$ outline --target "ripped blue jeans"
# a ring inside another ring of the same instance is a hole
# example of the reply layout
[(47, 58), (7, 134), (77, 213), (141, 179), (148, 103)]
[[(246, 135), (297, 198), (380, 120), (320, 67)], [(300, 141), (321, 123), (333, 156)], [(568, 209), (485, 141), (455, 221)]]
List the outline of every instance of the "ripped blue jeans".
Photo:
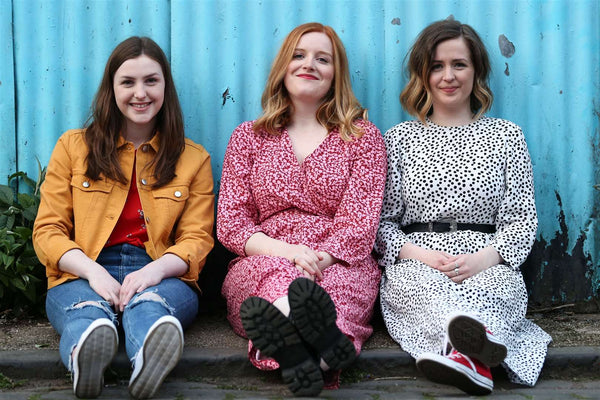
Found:
[[(190, 325), (195, 318), (198, 310), (198, 297), (194, 290), (178, 278), (168, 278), (136, 295), (129, 302), (120, 318), (125, 339), (125, 348), (129, 359), (133, 360), (141, 346), (151, 325), (162, 316), (171, 315), (177, 318), (184, 328)], [(107, 318), (119, 326), (119, 316), (108, 303), (91, 288), (87, 280), (78, 279), (58, 285), (47, 292), (46, 310), (49, 321), (61, 337), (59, 349), (62, 362), (71, 371), (70, 355), (83, 333), (94, 320), (101, 318)], [(105, 268), (121, 284), (126, 275), (143, 267), (152, 261), (144, 249), (127, 244), (104, 248), (96, 261)]]

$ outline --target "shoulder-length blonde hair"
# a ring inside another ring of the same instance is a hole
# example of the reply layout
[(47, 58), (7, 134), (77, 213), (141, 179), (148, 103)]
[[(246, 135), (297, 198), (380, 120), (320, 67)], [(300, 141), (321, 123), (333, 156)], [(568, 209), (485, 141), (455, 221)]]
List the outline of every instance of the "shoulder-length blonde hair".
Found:
[(470, 98), (470, 106), (477, 119), (491, 108), (493, 100), (493, 95), (488, 85), (489, 74), (491, 69), (486, 48), (476, 31), (470, 26), (454, 20), (443, 20), (432, 23), (420, 33), (410, 51), (408, 65), (409, 81), (400, 95), (400, 101), (405, 110), (410, 114), (417, 117), (425, 124), (425, 118), (433, 113), (431, 90), (429, 84), (429, 78), (433, 58), (438, 44), (444, 41), (462, 37), (470, 51), (471, 61), (474, 67), (474, 81), (473, 88)]
[(319, 123), (328, 129), (328, 132), (338, 127), (341, 138), (349, 142), (353, 138), (359, 138), (363, 133), (360, 127), (355, 124), (356, 119), (367, 119), (367, 110), (360, 105), (352, 90), (350, 79), (348, 62), (344, 46), (336, 33), (331, 27), (314, 22), (301, 25), (292, 30), (285, 39), (272, 65), (262, 97), (261, 103), (263, 110), (262, 114), (256, 121), (254, 125), (254, 131), (264, 130), (270, 134), (279, 135), (282, 129), (289, 124), (293, 110), (293, 106), (288, 92), (284, 84), (284, 80), (288, 66), (299, 41), (304, 34), (312, 32), (318, 32), (326, 34), (331, 41), (333, 49), (334, 76), (331, 87), (317, 111), (316, 116)]

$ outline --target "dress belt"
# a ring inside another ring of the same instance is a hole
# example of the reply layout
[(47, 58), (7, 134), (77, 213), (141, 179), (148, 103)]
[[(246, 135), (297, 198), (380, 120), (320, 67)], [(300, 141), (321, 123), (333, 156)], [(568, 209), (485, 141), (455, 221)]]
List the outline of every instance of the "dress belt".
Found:
[(468, 230), (477, 231), (485, 233), (495, 233), (496, 229), (495, 225), (488, 224), (458, 223), (454, 220), (449, 222), (440, 222), (418, 223), (414, 223), (401, 228), (406, 235), (415, 232), (436, 232), (441, 233), (450, 232), (454, 232), (458, 230)]

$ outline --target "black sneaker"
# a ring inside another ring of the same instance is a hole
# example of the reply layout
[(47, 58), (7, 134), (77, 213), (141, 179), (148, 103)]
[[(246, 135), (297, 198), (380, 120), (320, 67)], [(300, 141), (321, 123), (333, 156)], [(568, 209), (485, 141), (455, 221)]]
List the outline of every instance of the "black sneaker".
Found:
[(240, 311), (241, 321), (248, 337), (264, 355), (274, 358), (280, 365), (283, 380), (295, 396), (317, 396), (321, 391), (324, 384), (322, 374), (316, 360), (312, 357), (294, 326), (283, 313), (268, 301), (259, 297), (249, 297), (241, 304)]
[(329, 367), (334, 370), (346, 368), (356, 359), (356, 350), (351, 340), (339, 330), (336, 324), (337, 316), (335, 305), (326, 291), (310, 279), (304, 278), (298, 278), (290, 284), (288, 291), (288, 297), (291, 310), (291, 319), (305, 341), (314, 348)]

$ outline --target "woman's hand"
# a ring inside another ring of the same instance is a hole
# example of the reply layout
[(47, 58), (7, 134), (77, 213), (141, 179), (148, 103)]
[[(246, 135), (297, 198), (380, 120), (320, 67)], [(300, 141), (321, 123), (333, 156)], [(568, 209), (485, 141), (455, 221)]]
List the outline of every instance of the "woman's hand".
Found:
[(73, 249), (64, 253), (58, 262), (58, 268), (62, 271), (70, 273), (83, 279), (86, 279), (93, 290), (116, 309), (119, 304), (119, 294), (121, 287), (118, 281), (113, 278), (104, 267), (92, 260), (79, 249)]
[(492, 266), (504, 262), (498, 253), (493, 247), (489, 246), (475, 253), (458, 255), (454, 257), (447, 263), (441, 266), (439, 270), (448, 276), (453, 281), (456, 283), (461, 283), (465, 280), (487, 269)]
[(289, 248), (288, 248), (284, 257), (289, 259), (304, 276), (314, 281), (315, 279), (322, 279), (322, 270), (319, 263), (323, 261), (323, 257), (320, 253), (313, 250), (307, 246), (303, 245), (294, 245), (288, 244)]
[(245, 248), (245, 252), (247, 256), (258, 255), (264, 255), (282, 257), (287, 259), (294, 264), (299, 271), (306, 277), (313, 280), (316, 278), (322, 279), (321, 269), (318, 264), (322, 260), (322, 256), (308, 246), (291, 244), (280, 240), (274, 239), (261, 232), (256, 232), (246, 241)]
[(121, 286), (117, 280), (112, 277), (105, 268), (97, 264), (99, 268), (94, 269), (87, 274), (87, 279), (90, 286), (94, 291), (108, 302), (112, 306), (117, 310), (119, 306), (119, 295), (121, 288)]
[(453, 256), (444, 252), (426, 249), (418, 246), (411, 243), (407, 242), (402, 248), (399, 254), (399, 259), (415, 259), (435, 269), (438, 269), (452, 260)]
[(149, 287), (157, 285), (162, 281), (163, 277), (160, 269), (156, 268), (156, 264), (153, 265), (153, 261), (141, 269), (130, 273), (126, 276), (121, 287), (119, 295), (119, 309), (122, 313), (125, 307), (134, 295), (141, 292)]
[(324, 251), (317, 252), (319, 253), (317, 254), (321, 256), (321, 261), (318, 262), (319, 269), (322, 271), (334, 264), (340, 262), (340, 260), (334, 257), (328, 253)]
[(138, 270), (128, 274), (123, 281), (119, 294), (119, 310), (122, 312), (131, 299), (135, 294), (140, 293), (148, 288), (159, 284), (163, 279), (182, 275), (188, 270), (188, 265), (179, 257), (171, 253), (167, 253)]

